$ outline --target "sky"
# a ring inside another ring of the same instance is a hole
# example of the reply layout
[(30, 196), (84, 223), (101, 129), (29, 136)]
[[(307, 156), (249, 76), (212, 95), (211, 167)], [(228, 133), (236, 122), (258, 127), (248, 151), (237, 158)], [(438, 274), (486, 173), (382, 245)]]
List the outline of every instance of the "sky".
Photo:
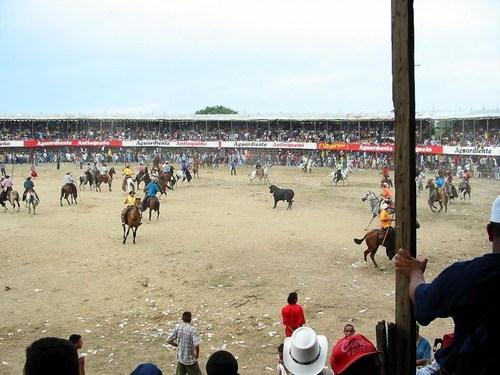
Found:
[[(244, 114), (315, 113), (365, 113), (390, 112), (392, 108), (390, 0), (77, 0), (0, 0), (0, 114), (48, 115), (53, 114), (157, 114), (190, 114), (208, 105), (226, 105)], [(500, 100), (500, 0), (415, 0), (415, 70), (417, 111), (442, 111), (499, 110)]]

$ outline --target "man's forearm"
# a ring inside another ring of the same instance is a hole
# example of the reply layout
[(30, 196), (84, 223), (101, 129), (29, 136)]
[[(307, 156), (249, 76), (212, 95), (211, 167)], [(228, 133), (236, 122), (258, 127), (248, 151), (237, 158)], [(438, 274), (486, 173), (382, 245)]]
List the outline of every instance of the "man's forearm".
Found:
[(417, 287), (422, 284), (425, 283), (425, 279), (423, 274), (420, 270), (415, 270), (410, 276), (409, 292), (409, 296), (412, 302), (415, 304), (415, 292)]

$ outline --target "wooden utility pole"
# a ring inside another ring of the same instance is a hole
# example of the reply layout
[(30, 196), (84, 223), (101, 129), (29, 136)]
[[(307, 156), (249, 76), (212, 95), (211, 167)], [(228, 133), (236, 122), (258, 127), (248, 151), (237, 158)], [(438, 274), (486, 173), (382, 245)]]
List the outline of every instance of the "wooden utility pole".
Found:
[[(413, 0), (392, 0), (392, 64), (393, 86), (393, 100), (395, 119), (395, 142), (396, 146), (395, 157), (396, 216), (396, 246), (409, 251), (412, 255), (416, 257), (416, 199), (415, 176), (415, 103), (414, 64), (414, 25)], [(416, 366), (415, 351), (416, 344), (413, 308), (409, 299), (408, 290), (409, 282), (407, 278), (396, 272), (396, 355), (395, 359), (396, 375), (414, 375)]]

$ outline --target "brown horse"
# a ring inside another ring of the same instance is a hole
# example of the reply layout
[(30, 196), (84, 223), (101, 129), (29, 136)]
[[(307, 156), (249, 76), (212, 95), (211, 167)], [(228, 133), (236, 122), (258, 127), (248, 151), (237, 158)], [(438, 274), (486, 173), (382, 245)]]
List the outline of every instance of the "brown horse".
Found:
[[(447, 207), (449, 198), (446, 194), (445, 190), (443, 188), (443, 194), (444, 198), (440, 196), (440, 195), (437, 188), (435, 187), (433, 179), (429, 179), (427, 183), (426, 188), (429, 189), (429, 193), (428, 204), (430, 208), (433, 213), (440, 213), (444, 206), (445, 212), (446, 213), (447, 211)], [(434, 202), (438, 202), (440, 207), (436, 212), (436, 208), (437, 208), (434, 204)]]
[[(63, 206), (62, 201), (63, 197), (68, 203), (68, 205), (72, 204), (72, 203), (77, 204), (77, 189), (75, 185), (73, 184), (64, 184), (61, 189), (60, 203), (61, 207)], [(67, 198), (71, 197), (71, 202), (71, 204), (69, 199)]]
[(97, 172), (96, 173), (95, 177), (96, 191), (101, 191), (100, 185), (103, 183), (108, 184), (109, 191), (113, 191), (111, 189), (113, 178), (113, 177), (116, 173), (115, 169), (112, 167), (107, 174), (101, 174)]
[(155, 196), (151, 196), (147, 201), (145, 205), (142, 205), (142, 212), (149, 208), (149, 221), (151, 221), (152, 210), (153, 212), (154, 210), (157, 214), (157, 220), (159, 219), (160, 211), (160, 203), (159, 199)]
[[(136, 236), (138, 228), (141, 224), (141, 214), (140, 210), (141, 202), (140, 198), (135, 198), (135, 204), (129, 211), (125, 218), (125, 224), (122, 224), (123, 230), (123, 244), (125, 244), (131, 228), (133, 233), (133, 243), (136, 244)], [(127, 225), (127, 230), (126, 228)]]
[(394, 229), (390, 229), (392, 233), (388, 233), (386, 237), (381, 229), (374, 229), (369, 232), (361, 239), (354, 239), (354, 242), (359, 245), (364, 241), (366, 242), (367, 248), (364, 252), (364, 257), (365, 263), (367, 260), (368, 253), (375, 267), (379, 267), (378, 266), (375, 260), (375, 255), (380, 245), (386, 246), (386, 254), (391, 261), (396, 254), (394, 240), (395, 234)]

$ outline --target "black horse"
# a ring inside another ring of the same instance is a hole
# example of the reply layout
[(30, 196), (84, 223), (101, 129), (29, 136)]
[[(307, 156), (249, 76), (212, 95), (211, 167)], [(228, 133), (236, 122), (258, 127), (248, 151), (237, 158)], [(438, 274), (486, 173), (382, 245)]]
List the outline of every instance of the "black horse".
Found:
[(91, 191), (93, 188), (94, 182), (95, 180), (91, 172), (90, 171), (86, 171), (83, 175), (79, 177), (80, 184), (79, 185), (79, 190), (82, 190), (82, 185), (83, 187), (83, 189), (85, 189), (85, 185), (89, 184)]

